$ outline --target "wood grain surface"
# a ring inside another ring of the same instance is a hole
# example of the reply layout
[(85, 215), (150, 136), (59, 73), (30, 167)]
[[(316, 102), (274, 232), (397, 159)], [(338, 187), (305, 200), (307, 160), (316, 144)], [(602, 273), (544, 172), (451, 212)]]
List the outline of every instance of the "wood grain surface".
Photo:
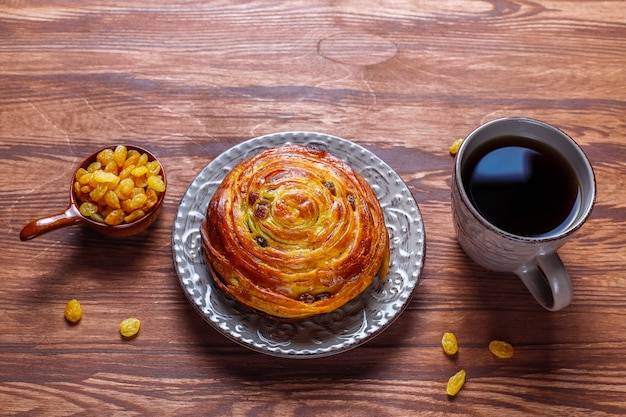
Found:
[[(497, 0), (295, 1), (25, 1), (14, 0), (0, 4), (0, 263), (0, 416), (178, 416), (182, 415), (255, 416), (568, 415), (603, 416), (626, 414), (626, 147), (626, 1)], [(389, 164), (405, 180), (421, 210), (427, 235), (425, 268), (414, 297), (401, 317), (379, 337), (349, 352), (325, 358), (298, 360), (269, 357), (236, 345), (209, 326), (186, 301), (173, 266), (171, 250), (172, 223), (181, 197), (200, 170), (223, 151), (251, 137), (289, 130), (311, 130), (340, 136), (366, 147)], [(450, 185), (453, 162), (447, 146), (486, 121), (505, 116), (529, 116), (553, 124), (571, 135), (582, 147), (594, 167), (599, 192), (591, 220), (559, 251), (573, 279), (573, 304), (556, 314), (542, 310), (514, 275), (487, 271), (473, 264), (458, 247), (451, 222)], [(35, 218), (63, 211), (68, 204), (70, 179), (83, 158), (102, 147), (120, 143), (141, 145), (157, 154), (167, 171), (169, 187), (160, 219), (144, 233), (124, 239), (106, 238), (85, 227), (74, 226), (20, 243), (20, 228)], [(496, 359), (486, 348), (491, 339), (509, 340), (517, 351), (511, 360)], [(131, 341), (120, 338), (117, 324), (131, 315), (142, 319), (141, 333)], [(85, 314), (78, 325), (69, 325), (63, 318), (63, 307), (70, 298), (80, 299)], [(461, 368), (467, 371), (467, 384), (454, 399), (445, 395), (446, 380)], [(461, 351), (452, 359), (439, 346), (443, 332), (455, 332)]]

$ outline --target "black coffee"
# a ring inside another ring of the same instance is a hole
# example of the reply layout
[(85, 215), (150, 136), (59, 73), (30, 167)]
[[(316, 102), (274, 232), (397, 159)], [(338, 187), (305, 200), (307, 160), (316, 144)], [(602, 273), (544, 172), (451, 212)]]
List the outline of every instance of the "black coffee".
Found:
[(575, 217), (580, 207), (580, 188), (578, 178), (568, 161), (550, 146), (530, 139), (514, 136), (506, 136), (485, 143), (473, 151), (463, 167), (462, 175), (464, 187), (475, 208), (488, 220), (500, 229), (520, 236), (535, 237), (558, 233), (568, 227)]

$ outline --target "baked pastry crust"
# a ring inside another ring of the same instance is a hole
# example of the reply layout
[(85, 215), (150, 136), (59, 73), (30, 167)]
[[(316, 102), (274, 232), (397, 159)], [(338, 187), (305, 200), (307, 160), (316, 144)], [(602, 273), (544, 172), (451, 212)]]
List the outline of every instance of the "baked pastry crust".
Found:
[(389, 238), (379, 201), (366, 180), (350, 166), (325, 150), (312, 146), (287, 144), (264, 151), (238, 164), (228, 173), (210, 201), (200, 232), (205, 255), (216, 285), (233, 299), (255, 311), (275, 318), (291, 320), (302, 319), (335, 310), (354, 298), (370, 285), (377, 274), (383, 279), (389, 265)]

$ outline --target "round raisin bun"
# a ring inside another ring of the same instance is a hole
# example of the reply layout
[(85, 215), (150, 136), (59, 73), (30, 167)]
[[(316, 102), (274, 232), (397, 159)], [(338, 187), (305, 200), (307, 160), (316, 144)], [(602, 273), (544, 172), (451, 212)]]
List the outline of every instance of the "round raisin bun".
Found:
[(377, 274), (381, 280), (386, 273), (389, 262), (389, 237), (379, 201), (366, 180), (346, 163), (323, 149), (313, 146), (287, 144), (266, 150), (238, 164), (228, 173), (210, 201), (201, 229), (202, 246), (216, 285), (231, 298), (255, 311), (274, 318), (289, 320), (298, 320), (333, 311), (353, 299), (372, 283)]

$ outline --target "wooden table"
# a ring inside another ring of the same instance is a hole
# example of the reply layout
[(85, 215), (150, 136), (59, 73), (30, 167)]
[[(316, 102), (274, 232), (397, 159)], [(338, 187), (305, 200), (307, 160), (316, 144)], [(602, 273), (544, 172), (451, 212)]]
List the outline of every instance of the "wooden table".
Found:
[[(0, 7), (0, 204), (1, 232), (0, 411), (2, 415), (80, 416), (189, 415), (279, 416), (538, 415), (617, 415), (626, 413), (626, 186), (626, 3), (621, 1), (350, 1), (224, 2), (120, 1), (11, 2)], [(265, 134), (296, 130), (316, 131), (343, 137), (367, 148), (389, 164), (407, 184), (422, 212), (427, 238), (425, 267), (413, 298), (404, 313), (382, 335), (353, 350), (329, 357), (299, 360), (266, 356), (235, 344), (207, 324), (186, 300), (173, 265), (171, 250), (172, 226), (181, 197), (197, 174), (218, 155), (242, 141)], [(579, 143), (593, 164), (599, 192), (591, 219), (560, 252), (573, 280), (574, 300), (565, 310), (551, 314), (538, 306), (515, 275), (485, 271), (471, 262), (458, 246), (451, 221), (450, 185), (454, 160), (447, 147), (485, 121), (505, 116), (530, 116), (560, 127)], [(158, 154), (167, 170), (169, 186), (163, 211), (157, 222), (144, 233), (125, 239), (106, 238), (85, 227), (73, 226), (23, 243), (18, 238), (21, 228), (32, 219), (66, 209), (69, 181), (80, 160), (99, 148), (121, 142), (142, 145)], [(517, 351), (511, 360), (496, 359), (486, 347), (491, 339), (509, 340)], [(124, 341), (117, 330), (120, 320), (132, 316), (142, 319), (139, 337)], [(467, 370), (467, 384), (454, 399), (445, 395), (446, 380), (459, 369)], [(68, 325), (62, 312), (69, 299), (80, 299), (85, 313), (79, 325)], [(439, 343), (443, 332), (455, 332), (461, 347), (456, 359), (445, 356)]]

